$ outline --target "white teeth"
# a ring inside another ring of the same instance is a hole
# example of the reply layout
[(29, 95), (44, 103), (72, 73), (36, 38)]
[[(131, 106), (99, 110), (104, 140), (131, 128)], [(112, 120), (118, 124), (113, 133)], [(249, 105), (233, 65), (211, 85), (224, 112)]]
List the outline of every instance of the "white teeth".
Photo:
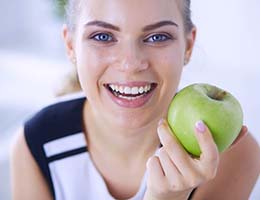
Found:
[(148, 90), (148, 86), (146, 85), (144, 89), (145, 92), (149, 91)]
[(131, 88), (129, 87), (125, 87), (124, 90), (124, 94), (131, 94)]
[(132, 100), (140, 98), (145, 95), (143, 94), (135, 97), (129, 97), (121, 95), (118, 95), (118, 97), (129, 100)]
[(116, 86), (115, 84), (114, 88), (116, 89), (114, 89), (117, 93), (119, 90), (118, 86)]
[(139, 93), (143, 93), (144, 92), (144, 88), (142, 87), (139, 88)]
[(119, 88), (119, 91), (120, 93), (124, 93), (124, 89), (121, 85)]
[(147, 92), (151, 90), (151, 84), (150, 84), (143, 86), (139, 87), (135, 86), (136, 87), (131, 87), (125, 86), (127, 87), (115, 85), (111, 84), (109, 84), (109, 86), (112, 90), (116, 92), (120, 92), (122, 94), (134, 94), (132, 95), (143, 94), (145, 92)]
[(134, 94), (134, 95), (139, 93), (138, 87), (134, 87), (131, 89), (131, 93)]
[(110, 88), (113, 90), (115, 90), (115, 86), (114, 85), (110, 85)]

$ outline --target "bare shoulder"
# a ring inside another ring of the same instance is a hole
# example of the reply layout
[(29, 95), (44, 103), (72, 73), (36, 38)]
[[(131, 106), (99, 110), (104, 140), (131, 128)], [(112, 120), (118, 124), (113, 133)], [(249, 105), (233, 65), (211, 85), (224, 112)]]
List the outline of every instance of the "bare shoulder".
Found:
[(260, 172), (260, 150), (259, 145), (250, 133), (249, 133), (238, 143), (232, 147), (232, 148), (221, 154), (220, 160), (220, 164), (215, 178), (211, 181), (199, 187), (194, 196), (194, 200), (203, 199), (209, 199), (213, 200), (224, 199), (222, 200), (229, 199), (243, 200), (248, 199), (257, 180)]
[(13, 200), (36, 200), (34, 199), (43, 200), (48, 200), (52, 199), (46, 183), (41, 173), (39, 168), (34, 159), (26, 143), (23, 128), (20, 128), (17, 133), (12, 143), (11, 150), (11, 159), (10, 163), (11, 167), (11, 172), (12, 192)]

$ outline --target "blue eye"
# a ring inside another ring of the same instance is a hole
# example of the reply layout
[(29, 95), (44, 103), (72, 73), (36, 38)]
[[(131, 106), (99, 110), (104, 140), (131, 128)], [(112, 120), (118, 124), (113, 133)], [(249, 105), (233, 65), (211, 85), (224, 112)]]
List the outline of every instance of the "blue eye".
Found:
[(145, 42), (162, 42), (166, 41), (170, 39), (170, 37), (164, 34), (156, 34), (151, 36), (147, 39), (145, 39)]
[(113, 40), (112, 36), (106, 33), (99, 33), (95, 35), (92, 37), (92, 38), (98, 41), (105, 42), (109, 42)]

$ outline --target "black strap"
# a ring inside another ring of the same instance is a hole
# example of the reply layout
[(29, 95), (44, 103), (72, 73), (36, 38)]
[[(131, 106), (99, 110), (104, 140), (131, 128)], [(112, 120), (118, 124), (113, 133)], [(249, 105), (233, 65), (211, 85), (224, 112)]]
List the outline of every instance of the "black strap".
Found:
[(28, 120), (24, 124), (24, 129), (25, 139), (29, 149), (38, 165), (43, 175), (47, 182), (49, 188), (54, 198), (55, 198), (55, 194), (54, 187), (52, 181), (48, 164), (50, 160), (45, 156), (45, 152), (43, 147), (45, 143), (60, 138), (78, 133), (82, 131), (82, 120), (83, 104), (86, 98), (80, 98), (67, 101), (57, 103), (44, 108), (38, 112)]

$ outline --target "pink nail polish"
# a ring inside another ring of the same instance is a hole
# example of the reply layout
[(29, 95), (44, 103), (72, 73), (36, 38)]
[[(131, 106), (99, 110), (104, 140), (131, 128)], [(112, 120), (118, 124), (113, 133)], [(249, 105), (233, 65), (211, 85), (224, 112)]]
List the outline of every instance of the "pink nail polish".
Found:
[(201, 120), (199, 121), (197, 121), (195, 125), (197, 131), (201, 133), (203, 133), (207, 130), (206, 129), (204, 122)]

